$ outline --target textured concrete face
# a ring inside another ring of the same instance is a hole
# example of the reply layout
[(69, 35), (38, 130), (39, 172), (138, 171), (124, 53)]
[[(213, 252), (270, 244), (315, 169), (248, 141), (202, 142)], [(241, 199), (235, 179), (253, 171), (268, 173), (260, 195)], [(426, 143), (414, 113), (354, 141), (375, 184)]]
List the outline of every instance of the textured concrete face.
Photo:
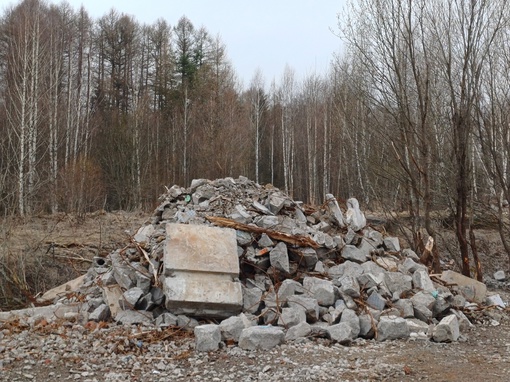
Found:
[(168, 224), (166, 228), (167, 232), (167, 239), (164, 254), (165, 279), (163, 283), (163, 289), (166, 296), (166, 308), (173, 313), (204, 317), (229, 317), (237, 314), (242, 310), (243, 302), (241, 283), (232, 280), (239, 276), (239, 265), (235, 230), (222, 228), (177, 224)]
[(195, 272), (218, 273), (229, 275), (235, 277), (239, 277), (239, 263), (237, 253), (237, 243), (235, 230), (227, 228), (223, 228), (181, 224), (167, 224), (166, 228), (167, 234), (167, 241), (164, 254), (164, 258), (165, 276), (170, 276), (176, 271), (190, 271)]

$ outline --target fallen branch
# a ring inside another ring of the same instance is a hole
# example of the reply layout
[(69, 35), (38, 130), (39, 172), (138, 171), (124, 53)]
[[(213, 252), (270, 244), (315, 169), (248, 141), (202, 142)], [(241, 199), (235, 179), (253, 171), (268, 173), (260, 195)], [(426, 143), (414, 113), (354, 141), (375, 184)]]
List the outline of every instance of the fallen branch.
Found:
[(207, 215), (206, 219), (215, 224), (219, 226), (231, 228), (247, 232), (250, 232), (260, 234), (265, 233), (271, 238), (276, 240), (285, 242), (289, 244), (298, 246), (307, 247), (318, 248), (319, 246), (314, 240), (308, 237), (292, 235), (280, 232), (246, 224), (240, 223), (230, 219), (220, 217), (208, 216)]

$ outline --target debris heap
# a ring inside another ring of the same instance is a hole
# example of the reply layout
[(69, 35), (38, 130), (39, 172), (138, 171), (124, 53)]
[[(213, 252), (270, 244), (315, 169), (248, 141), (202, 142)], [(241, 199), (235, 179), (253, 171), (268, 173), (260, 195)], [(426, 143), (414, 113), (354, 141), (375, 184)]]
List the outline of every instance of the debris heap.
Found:
[[(150, 219), (134, 236), (129, 245), (104, 257), (97, 257), (82, 283), (80, 293), (86, 296), (78, 311), (83, 320), (105, 321), (111, 318), (121, 324), (149, 323), (164, 327), (176, 325), (195, 329), (197, 350), (209, 351), (218, 348), (221, 341), (235, 342), (245, 349), (266, 348), (302, 337), (321, 336), (346, 345), (358, 337), (382, 340), (414, 337), (443, 342), (458, 340), (462, 327), (472, 325), (462, 312), (486, 302), (486, 285), (451, 271), (431, 277), (426, 266), (420, 264), (418, 256), (411, 249), (401, 249), (398, 238), (385, 236), (367, 223), (356, 199), (349, 199), (343, 212), (333, 194), (327, 194), (323, 206), (313, 208), (293, 200), (278, 188), (260, 185), (244, 177), (211, 180), (201, 179), (193, 180), (189, 189), (173, 185), (161, 198), (161, 202)], [(62, 301), (67, 298), (59, 296), (54, 301)], [(198, 320), (209, 323), (201, 326)]]

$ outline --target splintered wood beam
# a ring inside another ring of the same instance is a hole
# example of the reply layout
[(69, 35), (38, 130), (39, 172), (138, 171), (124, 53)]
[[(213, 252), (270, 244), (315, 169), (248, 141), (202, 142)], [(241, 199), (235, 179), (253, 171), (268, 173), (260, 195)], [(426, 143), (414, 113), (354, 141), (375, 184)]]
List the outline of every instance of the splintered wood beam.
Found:
[(281, 241), (296, 246), (318, 248), (319, 246), (313, 239), (304, 236), (292, 235), (285, 233), (245, 224), (237, 222), (231, 219), (221, 217), (207, 216), (206, 219), (212, 223), (224, 227), (231, 228), (247, 232), (261, 234), (265, 233), (271, 238), (275, 240)]

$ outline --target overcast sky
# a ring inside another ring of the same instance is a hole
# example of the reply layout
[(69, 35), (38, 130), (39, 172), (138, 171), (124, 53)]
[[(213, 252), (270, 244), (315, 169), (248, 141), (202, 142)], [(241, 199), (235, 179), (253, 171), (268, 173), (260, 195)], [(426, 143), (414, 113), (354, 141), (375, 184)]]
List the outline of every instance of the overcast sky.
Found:
[[(258, 0), (254, 1), (236, 0), (67, 0), (77, 10), (82, 4), (93, 18), (99, 18), (113, 8), (120, 12), (134, 16), (137, 21), (150, 24), (159, 18), (164, 18), (171, 26), (175, 26), (180, 16), (186, 15), (195, 27), (204, 26), (212, 36), (219, 35), (226, 46), (228, 55), (236, 72), (247, 87), (256, 69), (261, 68), (267, 86), (273, 79), (280, 80), (286, 64), (295, 70), (298, 79), (315, 72), (321, 74), (326, 71), (335, 52), (340, 52), (342, 43), (330, 30), (337, 31), (337, 13), (342, 11), (346, 0)], [(16, 1), (0, 0), (0, 4), (6, 5), (18, 3)], [(60, 0), (49, 0), (53, 3), (60, 3)]]

